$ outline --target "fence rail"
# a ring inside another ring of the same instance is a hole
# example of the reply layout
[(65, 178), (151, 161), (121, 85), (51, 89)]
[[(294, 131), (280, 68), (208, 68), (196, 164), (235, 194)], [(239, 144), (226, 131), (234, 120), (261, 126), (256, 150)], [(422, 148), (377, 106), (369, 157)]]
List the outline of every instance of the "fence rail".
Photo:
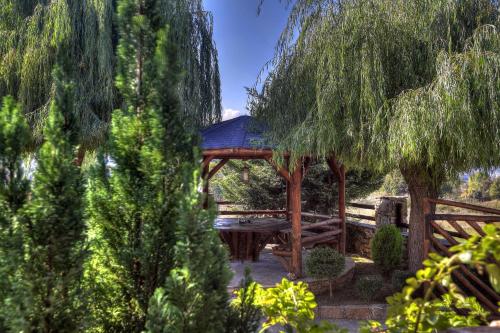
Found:
[[(425, 199), (425, 234), (424, 249), (426, 256), (430, 252), (435, 252), (441, 255), (450, 257), (452, 255), (449, 250), (450, 247), (457, 244), (462, 241), (469, 238), (473, 235), (484, 236), (483, 227), (488, 224), (500, 225), (500, 210), (471, 204), (440, 199)], [(468, 295), (475, 296), (482, 305), (491, 312), (494, 316), (498, 316), (498, 302), (500, 302), (500, 295), (493, 290), (485, 276), (476, 270), (464, 265), (459, 265), (459, 268), (453, 272), (453, 276), (454, 280), (463, 292)], [(456, 207), (472, 211), (476, 214), (435, 214), (436, 205), (451, 207)]]

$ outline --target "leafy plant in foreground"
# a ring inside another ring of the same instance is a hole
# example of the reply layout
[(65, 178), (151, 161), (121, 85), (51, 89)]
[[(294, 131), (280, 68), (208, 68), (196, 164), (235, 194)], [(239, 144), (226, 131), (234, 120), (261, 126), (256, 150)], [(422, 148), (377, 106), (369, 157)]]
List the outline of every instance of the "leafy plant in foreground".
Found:
[[(424, 261), (425, 268), (417, 272), (416, 277), (408, 279), (403, 291), (388, 298), (389, 307), (388, 314), (385, 324), (385, 329), (380, 322), (372, 321), (362, 327), (361, 333), (376, 332), (417, 332), (421, 333), (439, 331), (454, 327), (478, 326), (487, 324), (488, 312), (484, 310), (474, 297), (465, 297), (460, 293), (451, 276), (453, 270), (457, 269), (459, 264), (465, 264), (475, 267), (484, 267), (495, 290), (500, 293), (500, 271), (498, 264), (500, 257), (500, 229), (492, 225), (488, 225), (483, 228), (485, 237), (473, 236), (464, 243), (454, 246), (449, 250), (454, 254), (450, 257), (442, 257), (434, 253), (430, 254), (428, 259)], [(432, 295), (438, 286), (446, 287), (447, 292), (437, 298)], [(416, 292), (424, 289), (423, 297), (415, 296)], [(456, 310), (463, 310), (466, 314), (461, 314)], [(489, 261), (494, 260), (496, 264)]]
[(262, 315), (261, 310), (255, 303), (257, 294), (261, 289), (260, 286), (253, 281), (250, 274), (250, 270), (247, 266), (245, 270), (245, 274), (240, 283), (240, 289), (234, 292), (235, 296), (230, 305), (226, 323), (226, 333), (252, 333), (256, 332), (259, 326)]
[(313, 333), (334, 332), (345, 333), (348, 331), (326, 322), (315, 323), (315, 319), (314, 310), (317, 306), (314, 294), (308, 290), (307, 284), (303, 282), (294, 283), (284, 278), (281, 282), (274, 287), (266, 289), (260, 288), (258, 294), (256, 303), (262, 310), (267, 320), (263, 324), (260, 333), (264, 332), (269, 328), (278, 325), (283, 327), (285, 333)]

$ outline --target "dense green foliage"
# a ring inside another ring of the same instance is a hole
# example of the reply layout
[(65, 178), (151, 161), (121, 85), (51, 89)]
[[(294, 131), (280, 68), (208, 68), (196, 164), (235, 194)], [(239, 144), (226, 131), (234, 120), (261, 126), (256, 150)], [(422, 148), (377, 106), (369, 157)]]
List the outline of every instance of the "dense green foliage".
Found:
[[(425, 268), (417, 272), (416, 276), (408, 280), (407, 286), (402, 291), (388, 298), (389, 308), (384, 330), (381, 323), (373, 321), (361, 328), (361, 333), (369, 333), (374, 329), (386, 332), (430, 332), (443, 331), (449, 328), (479, 326), (487, 324), (488, 312), (483, 309), (474, 297), (465, 297), (460, 293), (459, 288), (452, 280), (452, 272), (462, 264), (485, 268), (494, 289), (500, 293), (500, 271), (497, 264), (491, 262), (491, 260), (500, 261), (500, 231), (497, 226), (489, 225), (484, 228), (486, 236), (482, 237), (474, 236), (462, 243), (451, 248), (452, 256), (444, 258), (432, 253), (424, 263)], [(445, 287), (447, 291), (438, 298), (434, 297), (434, 292), (438, 286)], [(421, 290), (424, 286), (426, 287), (422, 297), (417, 291)]]
[[(67, 57), (66, 69), (75, 80), (75, 119), (81, 127), (80, 141), (83, 149), (96, 148), (105, 138), (111, 118), (113, 106), (121, 103), (121, 96), (114, 88), (113, 81), (116, 71), (114, 59), (118, 41), (113, 16), (117, 2), (113, 0), (32, 0), (26, 1), (0, 0), (0, 96), (11, 94), (17, 98), (35, 131), (36, 137), (41, 143), (41, 131), (54, 93), (51, 73), (58, 56), (62, 54)], [(213, 27), (211, 15), (203, 9), (201, 0), (184, 0), (180, 1), (163, 1), (157, 11), (157, 16), (170, 23), (172, 32), (178, 45), (182, 68), (186, 75), (182, 76), (179, 89), (182, 113), (188, 118), (187, 125), (198, 127), (218, 121), (221, 117), (220, 81), (216, 48), (212, 39)]]
[(399, 170), (393, 170), (385, 176), (384, 181), (382, 185), (381, 190), (390, 195), (395, 195), (399, 196), (408, 194), (408, 187), (404, 179)]
[(376, 265), (385, 273), (389, 273), (399, 266), (403, 253), (403, 238), (399, 229), (396, 226), (392, 225), (383, 225), (377, 230), (371, 242), (371, 256)]
[(489, 189), (492, 181), (488, 173), (483, 171), (479, 171), (474, 173), (469, 176), (467, 183), (467, 188), (464, 194), (464, 197), (478, 200), (482, 200), (489, 199)]
[[(221, 200), (239, 203), (250, 209), (281, 209), (285, 206), (286, 186), (284, 180), (266, 161), (246, 161), (249, 168), (250, 174), (249, 183), (243, 183), (241, 178), (243, 162), (237, 161), (229, 161), (211, 181), (216, 200)], [(313, 211), (325, 213), (333, 213), (338, 204), (338, 183), (333, 173), (326, 164), (317, 162), (310, 166), (302, 184), (302, 198), (303, 202), (302, 209), (306, 211)], [(347, 200), (353, 200), (364, 197), (380, 187), (383, 177), (377, 173), (360, 170), (349, 170), (346, 176), (347, 185), (346, 192)]]
[(292, 158), (308, 154), (319, 156), (334, 154), (347, 165), (360, 165), (386, 169), (399, 168), (409, 187), (412, 203), (410, 218), (409, 258), (411, 270), (415, 270), (422, 261), (423, 225), (420, 221), (424, 197), (436, 197), (445, 177), (477, 167), (487, 168), (499, 165), (500, 151), (500, 36), (499, 5), (497, 0), (422, 0), (409, 2), (402, 0), (289, 0), (292, 5), (288, 23), (279, 41), (271, 72), (264, 83), (262, 91), (253, 90), (250, 105), (252, 114), (265, 118), (270, 125), (274, 141), (281, 143), (281, 149), (293, 151)]
[(75, 165), (74, 158), (80, 129), (73, 126), (73, 86), (59, 67), (54, 71), (55, 97), (50, 106), (48, 120), (44, 129), (44, 143), (36, 154), (36, 166), (30, 183), (24, 174), (25, 168), (20, 160), (27, 149), (30, 138), (28, 125), (20, 111), (9, 98), (4, 99), (0, 122), (3, 143), (0, 152), (2, 183), (0, 201), (2, 208), (2, 223), (0, 228), (2, 239), (0, 269), (5, 276), (0, 287), (0, 294), (2, 305), (0, 324), (2, 331), (13, 332), (23, 331), (36, 332), (71, 332), (83, 330), (85, 299), (81, 284), (83, 272), (83, 264), (87, 254), (85, 246), (86, 228), (83, 213), (83, 183), (80, 168)]
[[(202, 198), (197, 191), (199, 175), (197, 172), (191, 175), (185, 174), (186, 179), (192, 178), (192, 183), (184, 183), (183, 197), (180, 201), (178, 224), (176, 230), (176, 243), (174, 251), (174, 268), (170, 273), (164, 288), (157, 289), (150, 301), (147, 326), (147, 331), (151, 333), (180, 333), (199, 332), (216, 333), (223, 332), (225, 328), (228, 301), (227, 286), (231, 275), (227, 263), (227, 252), (220, 242), (219, 236), (213, 227), (214, 216), (201, 208)], [(187, 171), (196, 170), (195, 166), (191, 163), (191, 168), (186, 168)]]
[(113, 15), (112, 0), (52, 0), (48, 1), (34, 0), (26, 1), (0, 0), (0, 37), (0, 96), (10, 94), (17, 98), (35, 131), (37, 139), (41, 143), (41, 131), (54, 95), (52, 72), (55, 63), (61, 54), (66, 58), (65, 68), (70, 76), (75, 78), (74, 92), (77, 97), (73, 110), (75, 118), (81, 128), (80, 140), (85, 146), (93, 147), (104, 138), (112, 109), (114, 92), (113, 83), (112, 13)]
[[(141, 332), (145, 328), (149, 303), (153, 306), (148, 328), (151, 332), (198, 331), (202, 325), (207, 331), (217, 331), (224, 319), (227, 277), (224, 252), (212, 228), (213, 216), (201, 211), (196, 191), (198, 162), (195, 147), (196, 139), (183, 125), (182, 106), (178, 95), (181, 69), (175, 38), (168, 25), (168, 18), (162, 14), (167, 2), (159, 0), (145, 6), (140, 2), (129, 0), (118, 1), (117, 17), (119, 38), (117, 87), (123, 99), (123, 107), (113, 112), (109, 142), (102, 154), (89, 185), (89, 213), (94, 239), (94, 258), (90, 265), (88, 285), (102, 292), (96, 299), (93, 306), (93, 315), (97, 324), (95, 330)], [(164, 306), (169, 309), (163, 323), (159, 312)], [(178, 316), (188, 315), (188, 306), (190, 321)], [(165, 285), (165, 290), (154, 291)]]
[[(71, 332), (83, 330), (84, 303), (82, 285), (83, 265), (87, 252), (85, 247), (86, 227), (83, 215), (83, 182), (80, 169), (74, 162), (77, 134), (66, 130), (72, 119), (73, 95), (70, 87), (66, 85), (56, 89), (56, 97), (51, 106), (47, 125), (44, 130), (44, 143), (37, 155), (37, 165), (30, 199), (23, 211), (26, 256), (22, 274), (22, 279), (27, 289), (21, 313), (24, 322), (16, 330), (47, 332)], [(16, 325), (10, 328), (15, 331)]]
[(360, 298), (366, 301), (373, 301), (380, 291), (383, 286), (383, 278), (379, 275), (369, 275), (365, 276), (361, 276), (356, 282), (356, 289), (358, 294)]
[(500, 199), (500, 175), (492, 180), (489, 190), (489, 195), (491, 199)]
[(23, 242), (22, 226), (19, 220), (18, 212), (24, 205), (28, 197), (29, 183), (25, 177), (22, 159), (24, 151), (30, 140), (29, 127), (20, 109), (10, 97), (5, 97), (0, 108), (0, 233), (0, 276), (3, 276), (0, 280), (0, 331), (7, 331), (6, 323), (16, 318), (18, 313), (12, 303), (16, 302), (15, 298), (19, 287), (19, 268), (23, 262), (21, 257)]

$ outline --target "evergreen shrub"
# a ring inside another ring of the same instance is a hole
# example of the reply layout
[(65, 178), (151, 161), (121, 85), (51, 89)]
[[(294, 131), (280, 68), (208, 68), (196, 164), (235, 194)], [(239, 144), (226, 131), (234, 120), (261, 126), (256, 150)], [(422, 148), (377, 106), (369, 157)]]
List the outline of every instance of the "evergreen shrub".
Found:
[(374, 299), (377, 295), (380, 290), (383, 286), (383, 280), (381, 276), (377, 275), (371, 275), (365, 276), (359, 278), (356, 283), (356, 287), (358, 294), (362, 299), (366, 301), (370, 301)]
[(336, 250), (329, 247), (318, 247), (311, 250), (308, 255), (305, 262), (306, 273), (312, 277), (317, 278), (325, 278), (332, 279), (340, 275), (345, 267), (345, 257), (340, 253)]
[(406, 284), (406, 280), (414, 275), (411, 272), (403, 270), (395, 270), (392, 275), (391, 281), (394, 291), (401, 291)]
[(384, 225), (377, 230), (374, 237), (371, 242), (371, 250), (372, 258), (376, 265), (379, 266), (383, 273), (387, 274), (397, 268), (401, 262), (403, 251), (403, 239), (400, 232), (396, 226), (392, 225)]

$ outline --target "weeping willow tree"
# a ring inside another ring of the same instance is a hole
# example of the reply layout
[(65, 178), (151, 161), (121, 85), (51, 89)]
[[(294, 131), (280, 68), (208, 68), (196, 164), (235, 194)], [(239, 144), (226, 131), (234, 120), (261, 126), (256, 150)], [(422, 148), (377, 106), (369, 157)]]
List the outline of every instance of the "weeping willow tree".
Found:
[(83, 150), (92, 147), (102, 140), (107, 128), (113, 103), (113, 90), (112, 0), (28, 0), (22, 1), (0, 0), (0, 85), (0, 95), (13, 95), (21, 104), (40, 143), (41, 131), (55, 93), (52, 71), (58, 55), (62, 52), (68, 61), (65, 69), (71, 77), (75, 78), (75, 120), (81, 129), (80, 140)]
[(500, 164), (500, 40), (499, 3), (495, 0), (420, 0), (411, 2), (400, 0), (298, 0), (288, 2), (292, 7), (288, 22), (278, 43), (272, 69), (261, 91), (251, 90), (250, 107), (254, 115), (265, 118), (271, 125), (273, 139), (281, 143), (281, 149), (291, 150), (295, 157), (305, 154), (324, 156), (334, 153), (348, 166), (362, 165), (385, 170), (399, 168), (409, 187), (411, 202), (409, 249), (410, 267), (413, 271), (421, 264), (423, 257), (423, 198), (437, 197), (440, 186), (447, 177), (475, 167), (488, 168)]
[[(81, 130), (81, 159), (85, 150), (92, 149), (102, 142), (106, 134), (114, 105), (121, 103), (122, 98), (114, 88), (115, 65), (114, 56), (118, 40), (116, 36), (112, 18), (116, 5), (115, 0), (0, 0), (0, 96), (13, 95), (21, 104), (39, 142), (41, 142), (41, 131), (54, 95), (54, 86), (51, 74), (58, 54), (63, 51), (69, 60), (66, 70), (71, 77), (75, 78), (75, 109), (76, 119)], [(220, 81), (216, 48), (212, 39), (213, 23), (210, 13), (204, 11), (201, 0), (182, 0), (178, 1), (166, 1), (158, 11), (158, 15), (169, 22), (178, 45), (182, 46), (179, 51), (184, 73), (179, 89), (186, 122), (196, 128), (219, 121), (221, 116)]]
[(204, 10), (202, 4), (202, 0), (179, 0), (175, 1), (166, 1), (161, 10), (172, 28), (172, 33), (179, 48), (179, 58), (183, 66), (185, 73), (180, 83), (179, 89), (184, 116), (189, 119), (188, 124), (198, 128), (220, 121), (222, 117), (221, 104), (220, 81), (217, 50), (213, 38), (213, 19), (211, 13)]

